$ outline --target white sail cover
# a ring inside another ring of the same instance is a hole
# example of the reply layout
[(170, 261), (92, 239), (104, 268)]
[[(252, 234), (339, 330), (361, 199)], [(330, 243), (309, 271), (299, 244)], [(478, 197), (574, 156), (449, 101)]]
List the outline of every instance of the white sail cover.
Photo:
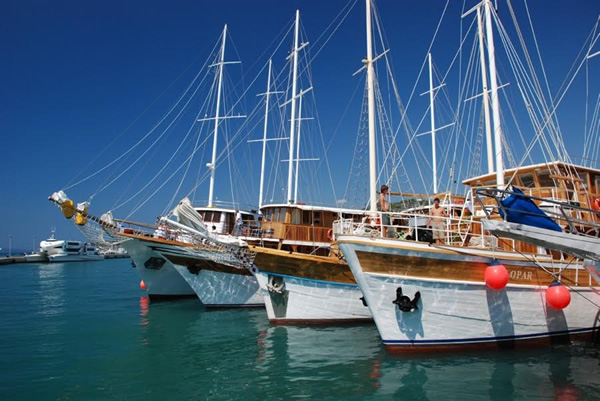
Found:
[(180, 201), (178, 205), (173, 209), (172, 214), (176, 217), (178, 222), (188, 227), (190, 227), (208, 237), (209, 233), (206, 226), (203, 221), (199, 213), (195, 210), (191, 204), (190, 200), (187, 197)]
[(203, 221), (201, 216), (193, 207), (189, 199), (186, 197), (173, 209), (172, 214), (177, 217), (179, 223), (185, 226), (189, 227), (198, 232), (205, 237), (222, 244), (232, 245), (240, 247), (246, 247), (248, 243), (233, 236), (210, 233)]

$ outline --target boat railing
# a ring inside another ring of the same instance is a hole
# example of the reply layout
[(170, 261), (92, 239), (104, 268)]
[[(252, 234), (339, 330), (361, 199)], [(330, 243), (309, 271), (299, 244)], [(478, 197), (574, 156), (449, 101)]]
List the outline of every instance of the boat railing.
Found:
[[(373, 238), (384, 237), (394, 239), (410, 240), (433, 243), (433, 229), (427, 226), (429, 219), (434, 217), (427, 214), (408, 212), (378, 212), (370, 212), (358, 223), (349, 219), (339, 219), (333, 223), (333, 229), (334, 237), (341, 234), (347, 234), (365, 236)], [(442, 228), (437, 229), (442, 235), (441, 243), (447, 245), (476, 248), (494, 249), (499, 247), (498, 240), (495, 236), (488, 234), (484, 231), (480, 222), (471, 215), (467, 216), (447, 216), (437, 217), (442, 220)], [(389, 219), (389, 225), (381, 223)], [(514, 247), (514, 243), (506, 245)]]
[(185, 231), (168, 225), (163, 223), (151, 224), (116, 219), (114, 221), (118, 223), (119, 229), (114, 232), (114, 235), (118, 236), (122, 234), (134, 235), (144, 237), (161, 239), (165, 240), (182, 242), (187, 243), (193, 243), (194, 239)]
[[(600, 236), (600, 224), (596, 223), (600, 216), (600, 210), (593, 209), (582, 207), (580, 202), (563, 199), (550, 199), (538, 196), (528, 195), (513, 191), (495, 188), (481, 188), (476, 191), (476, 198), (480, 204), (489, 204), (490, 199), (496, 203), (494, 209), (484, 208), (488, 219), (498, 218), (500, 210), (506, 216), (516, 212), (524, 216), (537, 217), (548, 217), (554, 221), (567, 232), (596, 237)], [(538, 206), (539, 212), (519, 209), (507, 207), (503, 202), (510, 196), (521, 197), (525, 199), (530, 199)]]

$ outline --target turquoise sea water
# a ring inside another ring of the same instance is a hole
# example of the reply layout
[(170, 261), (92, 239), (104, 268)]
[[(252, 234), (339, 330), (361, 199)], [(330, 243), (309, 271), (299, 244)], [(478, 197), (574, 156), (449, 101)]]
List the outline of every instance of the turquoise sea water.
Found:
[(0, 400), (245, 400), (329, 399), (474, 400), (600, 400), (600, 346), (583, 344), (531, 350), (412, 357), (387, 355), (380, 342), (374, 325), (326, 328), (269, 326), (264, 310), (228, 310), (206, 311), (196, 299), (150, 303), (138, 286), (139, 278), (127, 259), (97, 262), (44, 265), (13, 265), (0, 267)]

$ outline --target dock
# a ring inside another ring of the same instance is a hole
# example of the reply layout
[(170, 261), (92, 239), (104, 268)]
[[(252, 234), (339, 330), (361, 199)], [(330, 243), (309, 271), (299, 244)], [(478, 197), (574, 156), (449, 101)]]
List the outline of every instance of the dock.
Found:
[[(0, 257), (0, 265), (4, 265), (20, 263), (28, 263), (28, 262), (24, 256), (3, 256), (5, 257)], [(34, 263), (36, 262), (32, 262), (30, 263)]]
[[(46, 260), (27, 260), (27, 257), (23, 256), (2, 256), (0, 259), (0, 266), (5, 265), (15, 264), (30, 263), (50, 263)], [(127, 254), (105, 254), (103, 259), (115, 259), (128, 258), (131, 257)]]

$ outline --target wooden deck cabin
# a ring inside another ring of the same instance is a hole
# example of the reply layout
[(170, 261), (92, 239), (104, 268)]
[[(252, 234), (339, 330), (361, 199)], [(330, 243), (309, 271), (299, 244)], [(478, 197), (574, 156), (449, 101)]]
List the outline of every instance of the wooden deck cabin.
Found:
[(265, 205), (261, 210), (262, 214), (261, 230), (262, 234), (262, 246), (272, 248), (302, 253), (329, 256), (332, 239), (332, 230), (333, 222), (341, 218), (352, 219), (358, 222), (367, 212), (359, 210), (312, 206), (301, 204), (290, 205), (286, 204)]

